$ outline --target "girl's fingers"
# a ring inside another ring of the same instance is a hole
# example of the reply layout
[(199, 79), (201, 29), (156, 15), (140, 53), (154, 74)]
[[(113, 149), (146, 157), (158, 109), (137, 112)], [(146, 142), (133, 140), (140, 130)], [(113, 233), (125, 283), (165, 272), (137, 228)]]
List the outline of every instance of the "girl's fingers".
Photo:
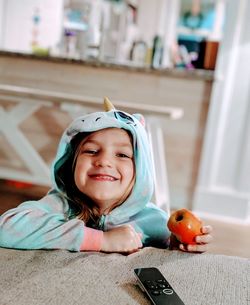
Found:
[(139, 233), (136, 234), (139, 236), (140, 240), (142, 239), (143, 234), (139, 232)]
[(207, 244), (197, 244), (195, 245), (188, 245), (187, 248), (189, 252), (206, 252), (208, 249)]
[(204, 226), (203, 225), (201, 230), (203, 234), (207, 234), (211, 233), (213, 229), (212, 230), (212, 226), (208, 225)]
[(136, 233), (136, 236), (138, 248), (142, 248), (142, 240), (141, 242), (142, 237), (142, 233)]
[(197, 243), (198, 244), (205, 244), (209, 243), (213, 241), (213, 236), (209, 234), (205, 234), (203, 235), (197, 236), (195, 240)]
[(190, 245), (186, 245), (180, 244), (180, 250), (187, 252), (200, 252), (200, 253), (205, 252), (209, 249), (207, 249), (207, 244), (200, 244)]
[(204, 226), (202, 226), (201, 231), (203, 234), (196, 237), (195, 242), (196, 240), (196, 244), (192, 244), (187, 245), (181, 244), (180, 243), (179, 248), (181, 251), (190, 252), (201, 252), (199, 253), (206, 252), (208, 249), (208, 244), (213, 241), (213, 237), (210, 233), (213, 231), (212, 226), (208, 225)]

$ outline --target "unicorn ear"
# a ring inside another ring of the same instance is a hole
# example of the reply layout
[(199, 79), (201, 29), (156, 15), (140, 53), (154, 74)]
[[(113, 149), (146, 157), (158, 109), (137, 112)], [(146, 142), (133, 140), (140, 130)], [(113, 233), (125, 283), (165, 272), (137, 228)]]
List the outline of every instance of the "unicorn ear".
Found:
[(107, 112), (111, 110), (115, 110), (115, 108), (108, 98), (106, 96), (104, 99), (104, 110)]
[(139, 113), (134, 114), (132, 115), (137, 118), (139, 122), (143, 125), (144, 128), (146, 124), (145, 122), (145, 119), (143, 115)]

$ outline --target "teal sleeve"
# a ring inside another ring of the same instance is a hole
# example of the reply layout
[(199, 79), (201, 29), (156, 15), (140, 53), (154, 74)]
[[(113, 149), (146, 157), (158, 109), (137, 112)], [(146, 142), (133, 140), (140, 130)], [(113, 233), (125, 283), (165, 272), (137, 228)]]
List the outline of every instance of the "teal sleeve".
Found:
[(73, 251), (79, 251), (83, 240), (84, 232), (84, 223), (80, 220), (76, 218), (70, 220), (67, 218), (68, 206), (58, 196), (52, 195), (48, 195), (38, 201), (29, 201), (25, 202), (16, 208), (6, 211), (0, 218), (0, 247), (23, 249), (65, 249)]
[(144, 209), (133, 217), (132, 223), (136, 230), (137, 231), (142, 233), (142, 241), (144, 246), (151, 246), (155, 247), (164, 248), (168, 247), (169, 241), (170, 233), (167, 227), (167, 223), (169, 216), (166, 212), (159, 208), (153, 203), (148, 203)]

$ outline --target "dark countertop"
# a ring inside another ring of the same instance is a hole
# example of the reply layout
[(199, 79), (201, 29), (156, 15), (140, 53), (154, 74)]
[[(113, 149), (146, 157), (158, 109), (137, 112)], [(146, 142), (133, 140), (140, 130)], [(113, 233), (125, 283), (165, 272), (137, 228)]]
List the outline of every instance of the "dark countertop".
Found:
[(115, 62), (101, 61), (94, 59), (87, 59), (89, 60), (69, 58), (57, 56), (50, 56), (38, 55), (27, 53), (14, 52), (8, 51), (0, 50), (0, 56), (3, 57), (19, 57), (19, 58), (40, 60), (59, 63), (71, 64), (75, 64), (82, 65), (95, 68), (105, 68), (117, 70), (123, 70), (136, 72), (147, 73), (152, 73), (157, 75), (161, 75), (171, 77), (179, 78), (198, 79), (206, 81), (214, 81), (214, 71), (210, 70), (205, 70), (199, 69), (189, 70), (178, 68), (180, 69), (174, 68), (154, 69), (150, 67), (140, 67), (130, 64)]

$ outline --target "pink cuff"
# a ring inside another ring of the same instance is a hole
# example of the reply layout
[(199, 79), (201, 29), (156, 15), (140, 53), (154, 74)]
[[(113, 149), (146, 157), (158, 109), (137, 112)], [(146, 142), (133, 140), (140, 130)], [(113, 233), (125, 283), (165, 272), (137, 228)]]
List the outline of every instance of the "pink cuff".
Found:
[(83, 241), (80, 247), (80, 251), (100, 251), (101, 249), (102, 242), (103, 238), (103, 231), (94, 229), (88, 227), (84, 227), (84, 236)]

